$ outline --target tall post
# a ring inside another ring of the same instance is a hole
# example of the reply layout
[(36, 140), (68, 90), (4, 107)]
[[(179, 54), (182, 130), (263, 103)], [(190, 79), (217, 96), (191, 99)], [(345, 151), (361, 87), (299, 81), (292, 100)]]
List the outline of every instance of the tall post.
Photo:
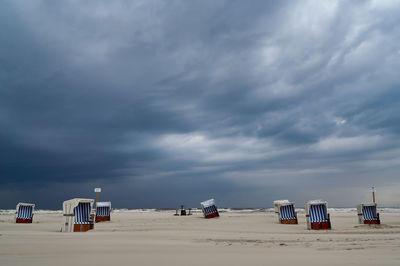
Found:
[(99, 193), (101, 192), (101, 188), (96, 188), (95, 187), (94, 192), (96, 192), (96, 205), (99, 199)]
[(373, 203), (376, 203), (375, 196), (375, 194), (376, 190), (374, 186), (371, 188), (373, 200)]

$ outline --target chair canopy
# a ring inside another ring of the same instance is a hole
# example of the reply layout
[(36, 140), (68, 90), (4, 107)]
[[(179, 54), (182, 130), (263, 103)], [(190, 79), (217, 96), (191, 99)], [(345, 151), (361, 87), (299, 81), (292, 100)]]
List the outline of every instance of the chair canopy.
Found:
[(308, 213), (310, 220), (311, 223), (316, 222), (327, 222), (328, 220), (327, 207), (327, 203), (326, 201), (318, 200), (312, 200), (314, 201), (309, 201), (306, 206), (306, 213)]
[(285, 204), (280, 206), (280, 219), (283, 220), (287, 220), (296, 219), (295, 208), (294, 209), (294, 204)]
[(96, 205), (96, 207), (107, 207), (111, 208), (111, 202), (97, 202)]
[(91, 207), (91, 209), (94, 204), (94, 200), (93, 199), (79, 198), (73, 198), (75, 199), (68, 200), (63, 202), (63, 214), (66, 215), (74, 215), (74, 211), (75, 209), (79, 204), (80, 203), (89, 203)]
[(272, 203), (274, 203), (274, 210), (277, 214), (280, 210), (280, 206), (284, 204), (290, 203), (288, 199), (287, 201), (286, 199), (284, 200), (276, 200)]
[(90, 216), (91, 210), (91, 203), (89, 202), (80, 202), (74, 209), (74, 214), (75, 218), (74, 223), (77, 224), (89, 224), (93, 223), (93, 222)]
[(361, 203), (363, 219), (366, 220), (376, 220), (378, 219), (377, 212), (377, 204), (375, 203), (363, 203), (362, 205)]
[(21, 219), (32, 219), (33, 215), (33, 211), (34, 211), (35, 204), (25, 203), (18, 203), (16, 209), (17, 213), (16, 218)]

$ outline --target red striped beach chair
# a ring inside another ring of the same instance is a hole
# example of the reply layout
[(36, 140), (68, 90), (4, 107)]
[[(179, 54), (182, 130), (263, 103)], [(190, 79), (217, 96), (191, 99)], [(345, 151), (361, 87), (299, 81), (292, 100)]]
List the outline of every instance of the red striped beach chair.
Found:
[(326, 201), (318, 200), (315, 200), (307, 202), (305, 212), (306, 210), (307, 229), (312, 230), (331, 229), (330, 215), (328, 214), (327, 209), (328, 204)]
[(15, 222), (18, 223), (32, 223), (33, 219), (33, 214), (35, 206), (35, 204), (27, 203), (18, 203), (16, 207), (16, 211)]

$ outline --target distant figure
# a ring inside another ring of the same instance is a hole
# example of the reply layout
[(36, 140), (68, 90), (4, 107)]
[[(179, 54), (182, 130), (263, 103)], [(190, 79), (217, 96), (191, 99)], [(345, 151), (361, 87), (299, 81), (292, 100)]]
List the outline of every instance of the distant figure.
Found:
[(182, 216), (186, 216), (186, 210), (184, 209), (184, 205), (181, 205), (180, 215)]

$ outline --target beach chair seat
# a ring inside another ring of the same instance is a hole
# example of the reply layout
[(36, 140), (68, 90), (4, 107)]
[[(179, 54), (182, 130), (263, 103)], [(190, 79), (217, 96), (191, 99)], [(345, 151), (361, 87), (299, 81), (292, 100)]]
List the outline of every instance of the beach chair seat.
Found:
[(18, 203), (16, 207), (16, 211), (15, 222), (18, 223), (32, 223), (33, 219), (33, 215), (35, 204), (27, 203)]

